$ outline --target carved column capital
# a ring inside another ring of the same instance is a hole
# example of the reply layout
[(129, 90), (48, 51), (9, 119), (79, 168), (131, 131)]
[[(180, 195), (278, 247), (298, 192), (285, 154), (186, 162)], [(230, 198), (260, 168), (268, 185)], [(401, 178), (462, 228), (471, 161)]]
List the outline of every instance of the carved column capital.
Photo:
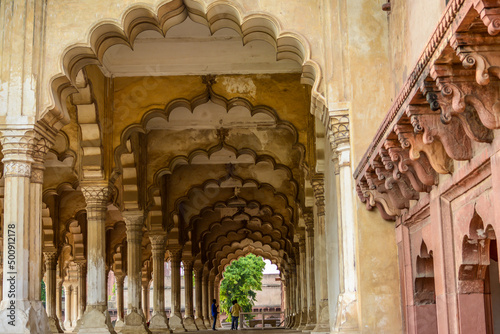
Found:
[(350, 135), (349, 116), (349, 112), (348, 108), (330, 111), (328, 119), (327, 130), (327, 135), (330, 142), (331, 148), (333, 152), (337, 151), (337, 148), (342, 144), (349, 144)]
[(43, 252), (44, 257), (45, 261), (45, 265), (47, 270), (54, 270), (56, 269), (58, 256), (56, 251), (51, 251), (47, 252)]
[(308, 236), (314, 236), (314, 220), (313, 213), (311, 212), (307, 212), (303, 214), (303, 216), (305, 223), (306, 227), (306, 231), (308, 234)]
[(182, 253), (182, 246), (178, 245), (179, 246), (170, 246), (168, 249), (172, 263), (175, 261), (175, 262), (179, 262), (181, 261)]
[(315, 177), (314, 177), (311, 182), (312, 185), (315, 198), (315, 202), (317, 207), (317, 214), (321, 216), (325, 214), (325, 206), (324, 185), (324, 179), (323, 175), (319, 175)]
[(105, 182), (99, 183), (89, 182), (91, 183), (85, 182), (81, 184), (81, 189), (86, 200), (87, 206), (103, 206), (105, 207), (108, 203), (112, 194), (112, 189), (109, 184), (110, 183)]
[(165, 233), (157, 232), (159, 233), (149, 234), (153, 256), (157, 255), (160, 256), (164, 257), (166, 241), (166, 233)]

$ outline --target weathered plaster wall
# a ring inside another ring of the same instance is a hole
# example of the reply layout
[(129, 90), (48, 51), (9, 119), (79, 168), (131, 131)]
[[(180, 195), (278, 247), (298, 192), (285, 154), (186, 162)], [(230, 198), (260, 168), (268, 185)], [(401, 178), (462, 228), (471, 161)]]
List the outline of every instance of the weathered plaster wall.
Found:
[[(345, 6), (346, 13), (340, 14), (347, 18), (346, 23), (348, 29), (347, 50), (347, 59), (350, 70), (347, 74), (347, 81), (351, 91), (351, 131), (352, 165), (356, 166), (365, 152), (377, 130), (377, 128), (390, 106), (392, 94), (391, 69), (389, 58), (389, 45), (386, 14), (380, 8), (380, 3), (367, 0), (346, 1)], [(402, 333), (402, 324), (400, 307), (400, 290), (398, 272), (397, 251), (393, 224), (388, 224), (378, 215), (366, 211), (359, 201), (355, 201), (357, 206), (355, 214), (357, 225), (358, 260), (357, 262), (358, 274), (360, 326), (363, 333)]]
[(411, 72), (435, 28), (445, 8), (445, 0), (422, 0), (418, 1), (396, 0), (391, 0), (391, 10), (387, 15), (387, 20), (389, 24), (389, 36), (391, 52), (391, 62), (393, 73), (394, 90), (392, 94), (398, 94), (401, 87)]

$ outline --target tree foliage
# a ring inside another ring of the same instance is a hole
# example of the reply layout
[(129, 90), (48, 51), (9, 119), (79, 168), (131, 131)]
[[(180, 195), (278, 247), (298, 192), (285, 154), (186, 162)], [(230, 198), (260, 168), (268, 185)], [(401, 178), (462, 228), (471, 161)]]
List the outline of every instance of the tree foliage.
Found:
[(251, 312), (253, 306), (256, 300), (256, 291), (262, 291), (262, 286), (263, 270), (265, 266), (265, 263), (261, 257), (257, 257), (253, 253), (232, 262), (225, 270), (220, 288), (220, 309), (228, 314), (232, 304), (231, 301), (236, 299), (244, 312)]

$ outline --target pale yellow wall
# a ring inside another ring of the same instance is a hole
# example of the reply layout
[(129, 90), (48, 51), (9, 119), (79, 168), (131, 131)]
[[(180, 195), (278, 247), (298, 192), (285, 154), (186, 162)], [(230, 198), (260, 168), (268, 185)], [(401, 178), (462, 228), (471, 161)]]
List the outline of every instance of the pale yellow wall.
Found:
[(391, 59), (393, 72), (394, 88), (393, 94), (398, 94), (401, 87), (411, 72), (439, 21), (445, 9), (445, 0), (421, 0), (417, 1), (399, 0), (393, 0), (391, 3), (391, 11), (387, 14), (387, 18), (389, 25), (389, 30), (391, 54)]

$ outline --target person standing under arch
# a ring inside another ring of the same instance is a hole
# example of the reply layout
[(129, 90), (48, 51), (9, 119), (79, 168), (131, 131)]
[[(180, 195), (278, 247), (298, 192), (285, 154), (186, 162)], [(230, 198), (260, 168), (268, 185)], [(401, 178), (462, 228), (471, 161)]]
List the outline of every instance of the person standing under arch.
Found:
[(241, 310), (241, 306), (237, 303), (237, 300), (233, 300), (232, 303), (233, 304), (230, 309), (230, 311), (232, 319), (231, 326), (231, 330), (237, 330), (238, 328), (238, 321), (240, 314)]

